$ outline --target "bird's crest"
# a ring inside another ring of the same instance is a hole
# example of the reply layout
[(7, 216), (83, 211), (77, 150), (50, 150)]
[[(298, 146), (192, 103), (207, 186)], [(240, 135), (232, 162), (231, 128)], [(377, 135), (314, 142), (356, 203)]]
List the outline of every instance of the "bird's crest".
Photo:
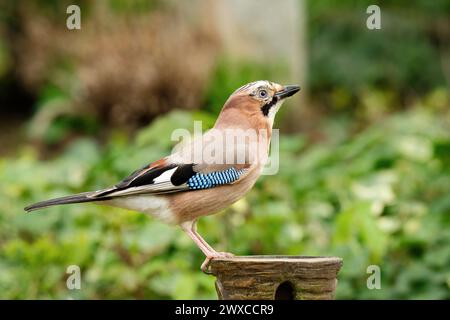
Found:
[(263, 86), (270, 86), (271, 82), (267, 80), (259, 80), (257, 81), (251, 82), (244, 85), (239, 88), (233, 92), (233, 95), (242, 92), (247, 91), (249, 88)]

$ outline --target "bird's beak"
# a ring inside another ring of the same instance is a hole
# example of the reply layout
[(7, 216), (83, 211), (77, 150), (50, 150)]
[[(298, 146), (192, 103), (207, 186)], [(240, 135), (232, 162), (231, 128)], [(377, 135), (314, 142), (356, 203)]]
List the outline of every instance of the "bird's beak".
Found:
[(283, 99), (291, 96), (298, 92), (300, 89), (300, 87), (296, 85), (285, 85), (282, 90), (279, 91), (274, 95), (280, 99)]

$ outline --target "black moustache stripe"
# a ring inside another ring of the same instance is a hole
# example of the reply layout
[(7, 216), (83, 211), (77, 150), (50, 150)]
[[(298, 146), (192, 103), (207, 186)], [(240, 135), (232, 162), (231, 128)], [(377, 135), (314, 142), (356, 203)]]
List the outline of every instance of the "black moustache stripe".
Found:
[(279, 100), (279, 98), (275, 96), (274, 96), (271, 101), (261, 107), (261, 110), (264, 116), (268, 116), (268, 114), (272, 106), (273, 107)]

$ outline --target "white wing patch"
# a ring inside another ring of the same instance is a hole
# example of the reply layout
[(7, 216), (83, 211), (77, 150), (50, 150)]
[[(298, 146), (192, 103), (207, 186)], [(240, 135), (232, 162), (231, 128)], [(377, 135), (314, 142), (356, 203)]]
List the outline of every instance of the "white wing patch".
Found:
[(171, 178), (174, 173), (179, 167), (176, 167), (165, 171), (155, 178), (153, 179), (153, 183), (134, 187), (129, 187), (124, 189), (120, 189), (111, 192), (105, 195), (109, 197), (124, 196), (139, 194), (148, 193), (156, 194), (161, 193), (175, 192), (190, 189), (186, 183), (176, 186), (171, 183)]
[(173, 174), (178, 168), (179, 167), (175, 167), (175, 168), (168, 170), (164, 172), (159, 176), (153, 179), (154, 184), (156, 184), (170, 181), (171, 177)]

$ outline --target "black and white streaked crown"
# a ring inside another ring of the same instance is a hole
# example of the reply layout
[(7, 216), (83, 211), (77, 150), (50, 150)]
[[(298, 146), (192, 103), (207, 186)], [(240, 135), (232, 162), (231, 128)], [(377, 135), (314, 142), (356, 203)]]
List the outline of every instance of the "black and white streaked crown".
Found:
[(245, 91), (249, 89), (250, 88), (255, 88), (263, 86), (272, 86), (272, 82), (267, 80), (260, 80), (252, 82), (251, 82), (244, 85), (239, 88), (233, 92), (233, 94), (237, 94), (237, 93)]

